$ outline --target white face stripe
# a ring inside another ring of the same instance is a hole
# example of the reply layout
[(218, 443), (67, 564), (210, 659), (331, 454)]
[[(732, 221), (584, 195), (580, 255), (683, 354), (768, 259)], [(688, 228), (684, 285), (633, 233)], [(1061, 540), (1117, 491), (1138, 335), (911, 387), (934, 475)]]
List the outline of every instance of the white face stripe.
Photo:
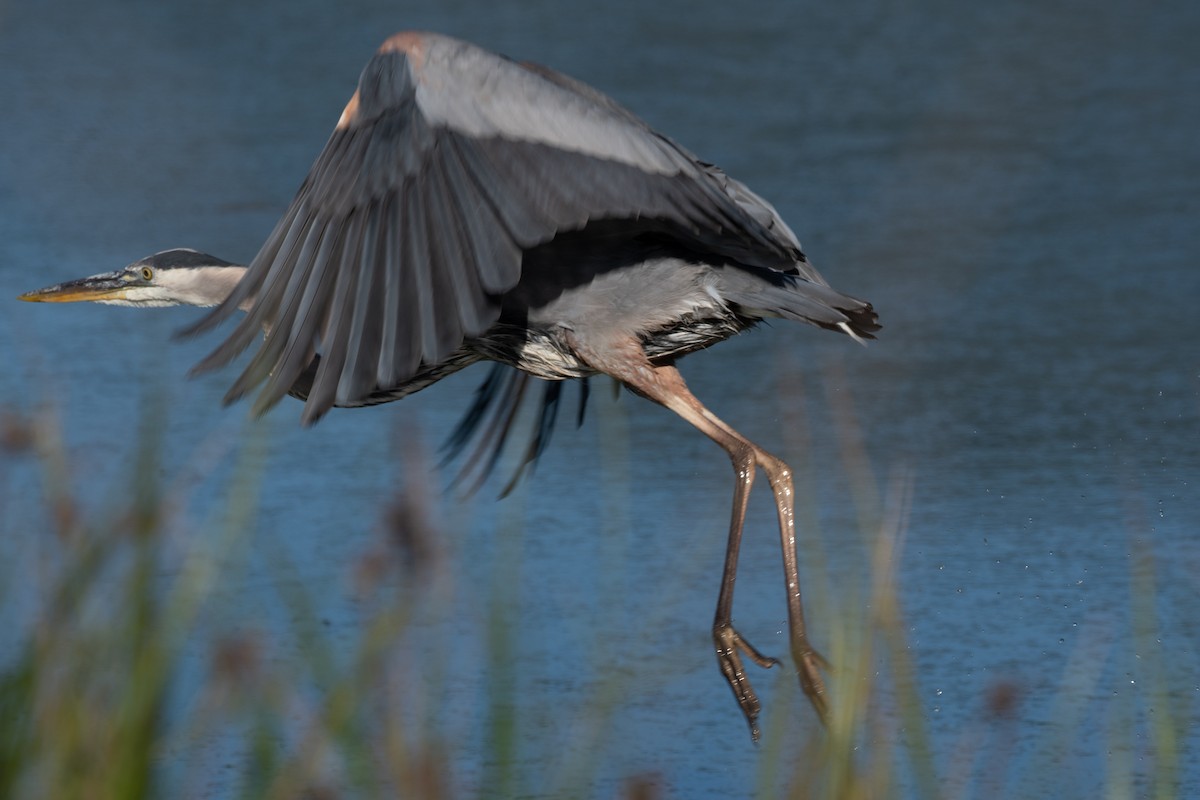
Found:
[(155, 270), (149, 286), (132, 286), (128, 288), (125, 301), (109, 301), (114, 304), (153, 307), (180, 305), (204, 307), (215, 306), (224, 300), (231, 292), (247, 268), (240, 266), (209, 266), (165, 269)]

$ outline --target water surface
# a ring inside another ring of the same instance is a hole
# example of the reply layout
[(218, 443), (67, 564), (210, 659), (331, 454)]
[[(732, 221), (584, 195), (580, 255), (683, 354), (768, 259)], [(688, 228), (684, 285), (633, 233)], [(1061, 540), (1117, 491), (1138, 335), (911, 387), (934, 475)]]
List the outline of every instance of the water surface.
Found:
[[(804, 479), (806, 536), (819, 538), (828, 563), (802, 558), (811, 584), (860, 586), (873, 531), (859, 528), (878, 498), (855, 490), (863, 462), (846, 467), (845, 419), (851, 410), (875, 487), (902, 473), (914, 482), (898, 571), (918, 689), (940, 765), (949, 773), (962, 743), (996, 732), (985, 701), (995, 685), (1018, 686), (1016, 764), (1033, 763), (1081, 656), (1099, 662), (1082, 727), (1055, 768), (1066, 796), (1093, 796), (1103, 783), (1112, 709), (1129, 700), (1137, 710), (1132, 764), (1143, 781), (1156, 767), (1145, 722), (1155, 713), (1131, 638), (1130, 575), (1138, 553), (1152, 557), (1170, 703), (1196, 708), (1200, 371), (1196, 356), (1200, 288), (1199, 10), (1190, 3), (1161, 4), (1148, 14), (1120, 3), (888, 4), (613, 2), (598, 4), (407, 3), (91, 4), (64, 1), (0, 6), (0, 91), (5, 107), (0, 167), (0, 403), (25, 409), (55, 404), (80, 492), (97, 502), (119, 490), (151, 386), (165, 394), (170, 418), (162, 470), (200, 520), (220, 501), (230, 456), (205, 454), (244, 436), (245, 407), (220, 408), (232, 372), (188, 381), (186, 371), (216, 340), (173, 342), (169, 335), (196, 311), (29, 306), (11, 300), (32, 287), (112, 268), (168, 246), (193, 246), (236, 261), (250, 259), (298, 185), (378, 42), (399, 28), (431, 28), (550, 65), (592, 83), (774, 202), (834, 286), (874, 301), (886, 329), (868, 349), (817, 330), (779, 323), (690, 358), (682, 365), (695, 393), (739, 430), (793, 462)], [(584, 754), (598, 763), (598, 797), (631, 773), (657, 773), (669, 797), (737, 797), (759, 775), (766, 748), (755, 749), (709, 655), (708, 630), (723, 551), (730, 477), (721, 452), (677, 418), (638, 399), (595, 391), (593, 415), (579, 432), (563, 424), (537, 472), (514, 497), (496, 505), (492, 483), (473, 502), (442, 502), (455, 619), (435, 634), (451, 662), (441, 723), (461, 748), (454, 761), (460, 787), (479, 779), (484, 672), (480, 641), (497, 566), (512, 546), (520, 571), (508, 576), (523, 620), (516, 652), (524, 779), (536, 794), (545, 776)], [(351, 580), (356, 559), (379, 540), (381, 512), (404, 479), (399, 442), (417, 439), (430, 450), (451, 428), (481, 374), (472, 371), (396, 405), (334, 413), (313, 430), (299, 430), (291, 400), (272, 413), (259, 528), (245, 562), (221, 587), (212, 628), (251, 626), (272, 636), (290, 624), (273, 562), (306, 586), (333, 635), (355, 642), (363, 615)], [(736, 615), (742, 630), (765, 652), (786, 653), (773, 509), (764, 495), (751, 508)], [(42, 548), (34, 474), (8, 473), (4, 557), (18, 566)], [(764, 727), (789, 744), (811, 733), (816, 721), (779, 670), (756, 679), (768, 706)], [(575, 722), (602, 680), (616, 673), (626, 682), (599, 749)], [(1181, 797), (1200, 791), (1195, 725), (1184, 732)], [(970, 784), (984, 796), (1040, 792), (984, 770)], [(808, 609), (817, 643), (833, 641), (837, 622), (816, 603)], [(229, 797), (237, 784), (233, 767), (213, 776), (207, 795)], [(221, 761), (221, 741), (174, 757)]]

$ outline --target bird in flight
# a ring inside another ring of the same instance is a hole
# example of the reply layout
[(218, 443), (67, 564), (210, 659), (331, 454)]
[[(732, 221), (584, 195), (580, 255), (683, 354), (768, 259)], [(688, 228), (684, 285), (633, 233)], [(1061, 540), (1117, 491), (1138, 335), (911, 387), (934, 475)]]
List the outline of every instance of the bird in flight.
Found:
[(389, 38), (369, 61), (332, 134), (289, 207), (248, 267), (191, 250), (167, 250), (112, 272), (29, 292), (20, 299), (44, 302), (92, 301), (133, 306), (215, 306), (184, 333), (205, 333), (243, 310), (234, 330), (194, 370), (204, 372), (227, 365), (262, 336), (261, 342), (225, 396), (228, 403), (257, 391), (252, 411), (262, 414), (289, 393), (303, 399), (302, 422), (314, 423), (333, 406), (352, 407), (400, 399), (480, 360), (496, 364), (455, 436), (461, 439), (482, 426), (503, 442), (530, 378), (549, 382), (529, 460), (542, 451), (563, 381), (607, 374), (638, 395), (676, 412), (724, 449), (734, 469), (733, 511), (712, 634), (718, 663), (756, 739), (760, 706), (742, 659), (766, 668), (778, 662), (754, 648), (732, 625), (732, 603), (745, 510), (758, 467), (764, 471), (777, 507), (785, 577), (791, 652), (802, 688), (822, 719), (828, 707), (819, 656), (806, 635), (799, 581), (791, 472), (787, 465), (716, 417), (690, 393), (674, 362), (772, 318), (802, 321), (863, 341), (880, 329), (872, 305), (831, 288), (808, 261), (796, 237), (769, 203), (712, 164), (703, 161), (597, 90), (544, 66), (514, 61), (463, 41), (431, 33), (404, 32)]

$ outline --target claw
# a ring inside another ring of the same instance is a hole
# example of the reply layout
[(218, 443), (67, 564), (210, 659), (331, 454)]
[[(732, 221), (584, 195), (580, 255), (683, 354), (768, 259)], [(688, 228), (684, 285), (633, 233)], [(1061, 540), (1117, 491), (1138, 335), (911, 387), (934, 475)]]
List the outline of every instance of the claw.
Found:
[(803, 648), (794, 653), (797, 673), (803, 692), (808, 698), (823, 725), (828, 725), (828, 705), (824, 683), (820, 672), (821, 668), (829, 669), (829, 662), (805, 642)]
[(744, 654), (758, 666), (764, 668), (770, 668), (780, 663), (777, 659), (762, 654), (736, 631), (731, 624), (724, 623), (713, 626), (713, 634), (719, 666), (737, 701), (749, 725), (752, 740), (757, 742), (760, 735), (757, 719), (761, 709), (761, 705), (745, 671), (741, 656)]
[(733, 629), (733, 642), (734, 646), (748, 656), (760, 667), (768, 669), (781, 663), (778, 659), (764, 655)]

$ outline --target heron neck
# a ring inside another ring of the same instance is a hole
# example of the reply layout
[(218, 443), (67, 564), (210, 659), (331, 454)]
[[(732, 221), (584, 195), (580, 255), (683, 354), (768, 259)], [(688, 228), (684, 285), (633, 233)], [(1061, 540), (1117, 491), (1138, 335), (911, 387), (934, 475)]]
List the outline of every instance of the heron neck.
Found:
[[(181, 275), (175, 279), (178, 284), (177, 291), (184, 304), (203, 306), (214, 306), (223, 302), (231, 295), (248, 268), (239, 265), (210, 266), (192, 270), (186, 275)], [(239, 303), (239, 309), (247, 312), (255, 300), (252, 296)]]

